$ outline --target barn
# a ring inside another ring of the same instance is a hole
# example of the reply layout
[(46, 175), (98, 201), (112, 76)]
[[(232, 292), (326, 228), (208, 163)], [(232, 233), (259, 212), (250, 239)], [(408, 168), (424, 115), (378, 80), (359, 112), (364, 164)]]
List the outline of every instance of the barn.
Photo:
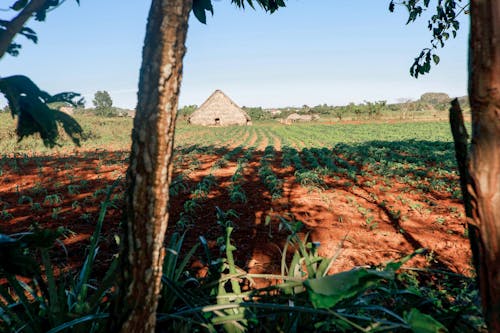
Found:
[(213, 126), (245, 125), (251, 125), (251, 119), (245, 111), (243, 110), (220, 90), (216, 90), (189, 118), (189, 123), (194, 125)]
[(287, 124), (291, 124), (297, 122), (307, 122), (320, 119), (318, 115), (301, 115), (297, 113), (292, 113), (286, 118), (281, 120), (281, 123)]

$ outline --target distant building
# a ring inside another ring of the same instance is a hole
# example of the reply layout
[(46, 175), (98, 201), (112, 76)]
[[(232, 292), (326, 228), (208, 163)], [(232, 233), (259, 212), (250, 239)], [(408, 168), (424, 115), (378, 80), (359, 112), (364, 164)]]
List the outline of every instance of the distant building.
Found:
[(274, 116), (280, 115), (282, 112), (281, 110), (277, 109), (266, 109), (265, 111), (269, 113)]
[(286, 124), (290, 124), (296, 122), (307, 122), (320, 119), (318, 115), (301, 115), (297, 113), (292, 113), (286, 118), (281, 121), (282, 123)]
[(215, 126), (242, 125), (251, 125), (251, 119), (248, 114), (235, 103), (220, 90), (216, 90), (197, 110), (195, 110), (189, 118), (189, 123), (194, 125)]

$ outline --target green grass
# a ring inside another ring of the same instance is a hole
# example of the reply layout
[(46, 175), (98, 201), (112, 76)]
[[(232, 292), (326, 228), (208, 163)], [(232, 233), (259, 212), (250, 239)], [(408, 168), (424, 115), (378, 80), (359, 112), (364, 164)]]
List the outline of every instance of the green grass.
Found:
[[(282, 145), (295, 146), (299, 148), (324, 147), (331, 147), (339, 143), (357, 143), (375, 140), (384, 141), (400, 141), (411, 140), (452, 142), (448, 122), (420, 122), (380, 123), (346, 124), (338, 123), (334, 124), (306, 123), (287, 126), (274, 122), (255, 122), (253, 127), (211, 127), (191, 126), (180, 122), (177, 127), (176, 138), (176, 147), (185, 147), (193, 145), (206, 146), (250, 145), (250, 139), (256, 132), (258, 140), (251, 146), (260, 146), (258, 144), (273, 145), (273, 138), (279, 139)], [(131, 144), (130, 137), (132, 126), (132, 118), (104, 118), (89, 116), (76, 116), (85, 133), (82, 142), (82, 149), (107, 149), (128, 150)], [(36, 137), (27, 138), (18, 143), (15, 133), (15, 120), (7, 114), (0, 114), (0, 150), (5, 154), (17, 152), (53, 152), (49, 148), (45, 148), (40, 140)], [(59, 149), (74, 149), (73, 144), (62, 135)]]

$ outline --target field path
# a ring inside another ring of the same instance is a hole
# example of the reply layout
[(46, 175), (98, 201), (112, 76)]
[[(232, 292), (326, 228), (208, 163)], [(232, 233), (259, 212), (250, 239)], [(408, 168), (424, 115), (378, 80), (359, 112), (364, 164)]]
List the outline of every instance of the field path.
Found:
[(255, 130), (259, 133), (258, 134), (259, 140), (257, 144), (257, 149), (262, 151), (269, 145), (269, 141), (267, 136), (265, 132), (267, 130), (260, 128)]

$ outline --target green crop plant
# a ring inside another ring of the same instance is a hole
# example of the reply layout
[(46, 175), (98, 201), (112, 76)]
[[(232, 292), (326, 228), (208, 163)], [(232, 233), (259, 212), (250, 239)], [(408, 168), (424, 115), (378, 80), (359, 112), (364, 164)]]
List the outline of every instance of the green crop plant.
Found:
[[(110, 193), (110, 190), (105, 200), (102, 204), (95, 231), (91, 237), (89, 250), (79, 274), (72, 276), (56, 276), (54, 267), (49, 250), (65, 230), (61, 228), (54, 230), (40, 229), (36, 224), (31, 232), (14, 235), (1, 235), (0, 242), (3, 254), (10, 258), (10, 263), (4, 260), (0, 261), (0, 276), (5, 279), (6, 283), (0, 285), (0, 331), (5, 332), (61, 332), (69, 329), (73, 332), (94, 332), (105, 329), (104, 319), (108, 318), (109, 300), (118, 265), (118, 259), (114, 259), (108, 271), (98, 286), (93, 285), (90, 277), (98, 247), (98, 243)], [(19, 276), (29, 278), (29, 282), (25, 282)], [(40, 263), (36, 261), (40, 257)], [(39, 268), (41, 263), (43, 270)]]
[(200, 204), (198, 204), (196, 200), (192, 199), (187, 201), (186, 201), (183, 206), (185, 212), (189, 213), (190, 214), (194, 214), (196, 211), (197, 210), (201, 208)]
[(169, 193), (171, 197), (177, 196), (182, 193), (185, 193), (189, 191), (189, 187), (187, 183), (187, 176), (184, 174), (179, 174), (171, 181), (169, 189)]
[(7, 209), (3, 209), (0, 213), (0, 220), (7, 221), (13, 218), (13, 215), (10, 213), (9, 213)]
[(295, 176), (296, 182), (309, 189), (317, 189), (321, 191), (325, 189), (326, 185), (324, 181), (317, 170), (304, 170), (300, 171), (295, 171)]
[(240, 184), (231, 184), (229, 188), (229, 193), (230, 201), (234, 203), (238, 202), (245, 203), (249, 200), (248, 199), (246, 195), (244, 190)]
[(367, 216), (365, 219), (365, 225), (368, 229), (368, 230), (372, 231), (378, 227), (378, 222), (375, 222), (373, 216)]
[(436, 223), (441, 225), (445, 224), (446, 220), (446, 218), (441, 216), (440, 216), (436, 218), (435, 221)]
[(62, 211), (62, 208), (60, 207), (54, 207), (52, 210), (51, 217), (52, 219), (57, 220), (59, 219), (61, 211)]
[(62, 196), (59, 194), (49, 194), (51, 195), (46, 195), (43, 201), (43, 204), (48, 205), (54, 205), (61, 204), (62, 202)]
[(35, 212), (40, 212), (42, 209), (42, 205), (40, 203), (36, 202), (34, 202), (31, 206), (31, 210)]
[(67, 190), (69, 195), (75, 195), (80, 193), (80, 185), (72, 184), (67, 186)]
[(27, 203), (31, 205), (33, 204), (33, 198), (29, 196), (25, 195), (22, 195), (18, 200), (18, 204), (22, 204)]

